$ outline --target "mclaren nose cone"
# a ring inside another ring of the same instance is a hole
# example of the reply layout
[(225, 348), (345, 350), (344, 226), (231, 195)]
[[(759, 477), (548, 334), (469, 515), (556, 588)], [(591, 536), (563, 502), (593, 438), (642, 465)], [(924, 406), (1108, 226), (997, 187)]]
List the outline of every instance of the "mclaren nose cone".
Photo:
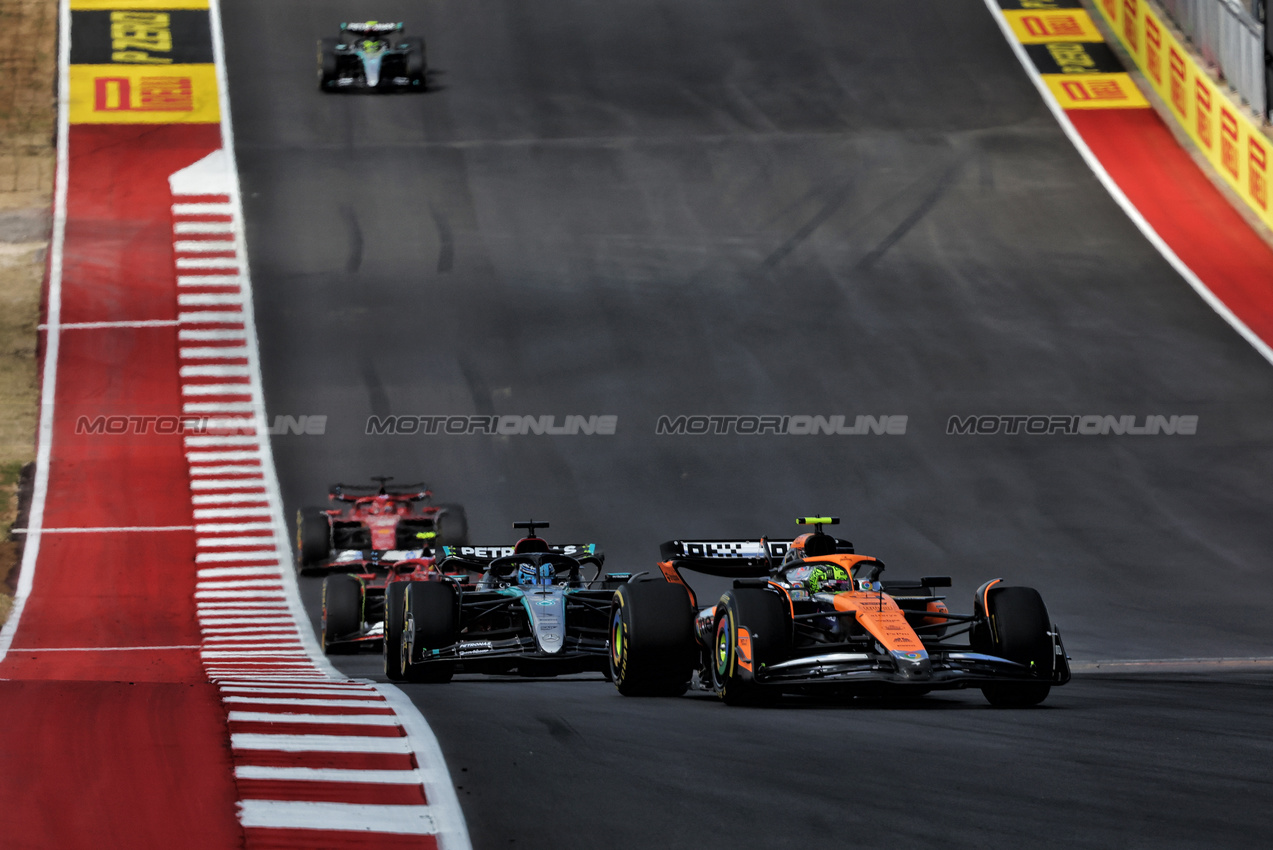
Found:
[(907, 652), (899, 651), (892, 652), (898, 673), (906, 680), (918, 682), (928, 680), (932, 675), (931, 662), (925, 650)]

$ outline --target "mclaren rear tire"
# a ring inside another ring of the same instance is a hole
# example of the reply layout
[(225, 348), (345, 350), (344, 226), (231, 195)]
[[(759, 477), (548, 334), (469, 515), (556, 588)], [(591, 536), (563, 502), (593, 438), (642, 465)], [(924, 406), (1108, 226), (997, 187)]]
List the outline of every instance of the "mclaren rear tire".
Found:
[(347, 575), (335, 575), (324, 578), (322, 588), (322, 648), (326, 654), (339, 654), (347, 650), (338, 641), (357, 633), (361, 627), (362, 600), (363, 592), (361, 583), (354, 577)]
[(985, 685), (980, 689), (991, 704), (998, 707), (1027, 707), (1042, 703), (1049, 696), (1054, 659), (1051, 620), (1039, 593), (1029, 587), (1002, 587), (991, 589), (988, 600), (988, 628), (981, 631), (988, 643), (987, 653), (1028, 666), (1043, 681), (1029, 682), (999, 682)]
[(786, 604), (777, 593), (759, 588), (735, 588), (724, 595), (717, 607), (709, 668), (714, 688), (727, 705), (757, 705), (770, 703), (780, 696), (780, 690), (755, 682), (755, 673), (767, 664), (779, 662), (790, 656), (792, 641), (792, 626)]
[(423, 656), (429, 651), (450, 646), (456, 642), (458, 631), (455, 592), (450, 583), (438, 581), (406, 582), (403, 629), (404, 638), (400, 643), (400, 668), (404, 679), (410, 682), (441, 684), (450, 682), (454, 674), (455, 664), (451, 661), (425, 661)]
[(620, 693), (626, 696), (679, 696), (688, 689), (698, 651), (693, 628), (693, 611), (688, 593), (683, 586), (658, 580), (622, 584), (614, 593), (611, 610), (610, 643), (610, 677)]
[(401, 581), (388, 583), (385, 590), (385, 608), (383, 632), (384, 636), (382, 653), (384, 673), (392, 681), (401, 681), (405, 678), (402, 673), (401, 657), (402, 647), (406, 583)]

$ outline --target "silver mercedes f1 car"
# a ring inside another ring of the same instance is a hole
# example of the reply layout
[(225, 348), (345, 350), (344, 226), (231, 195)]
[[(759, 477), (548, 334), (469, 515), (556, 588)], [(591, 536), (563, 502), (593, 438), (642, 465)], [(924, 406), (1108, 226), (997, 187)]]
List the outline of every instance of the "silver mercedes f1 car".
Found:
[(318, 43), (318, 71), (320, 90), (328, 92), (353, 91), (381, 92), (424, 91), (426, 87), (426, 64), (424, 39), (403, 36), (403, 23), (368, 21), (355, 23), (341, 23), (339, 37), (321, 39)]

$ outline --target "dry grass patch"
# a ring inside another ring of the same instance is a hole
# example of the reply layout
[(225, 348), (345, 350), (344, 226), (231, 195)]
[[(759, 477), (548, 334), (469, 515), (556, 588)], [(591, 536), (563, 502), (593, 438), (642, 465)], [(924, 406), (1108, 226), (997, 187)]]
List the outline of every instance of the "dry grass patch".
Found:
[(0, 527), (0, 623), (9, 616), (21, 553), (21, 541), (8, 535), (18, 511), (17, 489), (21, 467), (33, 459), (38, 405), (36, 334), (49, 231), (55, 161), (57, 0), (0, 0), (0, 119)]

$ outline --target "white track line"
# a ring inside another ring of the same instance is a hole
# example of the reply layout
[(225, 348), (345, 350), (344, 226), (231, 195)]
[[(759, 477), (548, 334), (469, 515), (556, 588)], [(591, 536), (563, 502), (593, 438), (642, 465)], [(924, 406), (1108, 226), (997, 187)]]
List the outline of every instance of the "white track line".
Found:
[(398, 722), (393, 714), (328, 715), (316, 714), (300, 714), (277, 712), (229, 711), (227, 720), (234, 722), (300, 723), (307, 724), (352, 725), (387, 727), (398, 727)]
[[(137, 320), (135, 321), (113, 321), (66, 323), (58, 326), (59, 330), (91, 330), (98, 329), (139, 328), (172, 327), (178, 325), (177, 320)], [(36, 327), (40, 330), (47, 330), (50, 326), (46, 324), (41, 324)]]
[(322, 735), (299, 735), (256, 733), (231, 733), (231, 746), (238, 750), (262, 750), (288, 752), (364, 753), (385, 754), (414, 754), (406, 737), (389, 737)]
[(172, 208), (173, 215), (218, 215), (233, 216), (235, 209), (232, 203), (173, 203)]
[(422, 773), (417, 770), (370, 770), (292, 767), (278, 767), (243, 765), (235, 768), (235, 776), (240, 779), (337, 782), (379, 784), (417, 785), (422, 784)]
[(245, 828), (259, 827), (348, 831), (416, 835), (433, 835), (439, 831), (435, 819), (434, 807), (422, 805), (387, 805), (289, 801), (243, 800), (240, 804), (240, 820)]
[[(193, 531), (195, 526), (139, 526), (137, 527), (80, 527), (46, 528), (40, 530), (38, 534), (82, 534), (156, 532)], [(10, 531), (14, 534), (34, 534), (31, 528), (15, 528)]]
[[(178, 341), (236, 341), (246, 339), (246, 333), (240, 329), (210, 329), (206, 330), (192, 329), (179, 329), (178, 336)], [(236, 286), (239, 279), (236, 276)]]
[(433, 731), (420, 712), (401, 690), (391, 685), (376, 683), (375, 688), (394, 709), (407, 735), (407, 739), (415, 748), (415, 762), (425, 769), (425, 786), (426, 797), (432, 805), (440, 836), (446, 836), (451, 850), (471, 850), (469, 835), (453, 781), (446, 766), (446, 762)]
[(1195, 292), (1268, 362), (1273, 365), (1273, 350), (1216, 296), (1196, 274), (1178, 257), (1121, 190), (1085, 142), (1065, 112), (1053, 96), (1026, 51), (1013, 32), (996, 0), (984, 0), (1009, 45), (1062, 129), (1086, 163), (1114, 200), (1147, 239)]
[(310, 706), (343, 707), (358, 707), (370, 705), (385, 705), (383, 700), (370, 698), (362, 700), (346, 699), (289, 698), (280, 696), (271, 697), (267, 696), (228, 696), (223, 698), (223, 702), (230, 704), (263, 704), (299, 707)]
[(23, 653), (66, 652), (116, 652), (194, 650), (203, 649), (198, 645), (155, 645), (153, 646), (118, 646), (96, 647), (49, 647), (43, 648), (19, 647), (16, 651)]

